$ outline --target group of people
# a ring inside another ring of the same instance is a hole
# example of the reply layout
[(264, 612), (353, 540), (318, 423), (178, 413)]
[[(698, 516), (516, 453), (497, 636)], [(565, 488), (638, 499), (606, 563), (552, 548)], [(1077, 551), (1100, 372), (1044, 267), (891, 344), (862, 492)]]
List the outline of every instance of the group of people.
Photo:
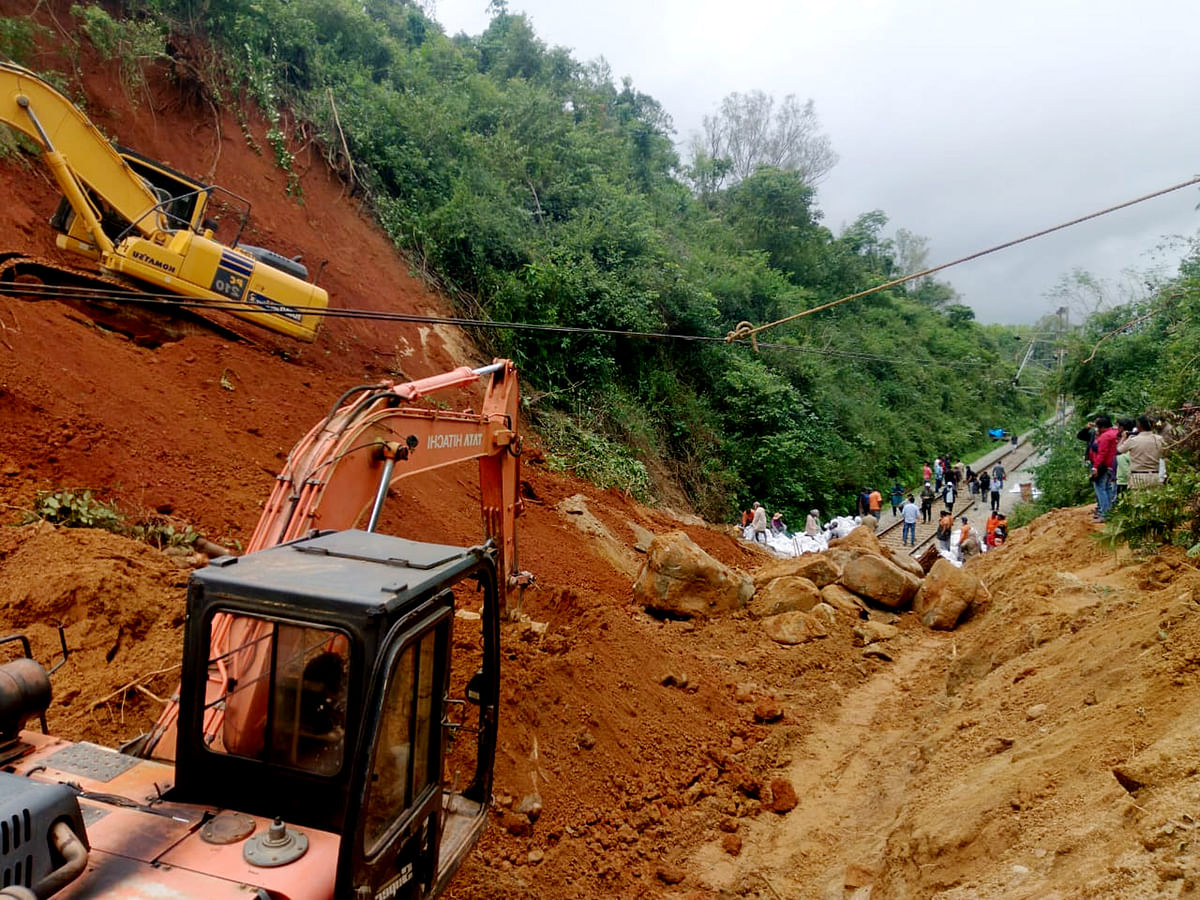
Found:
[[(1007, 472), (1000, 461), (978, 473), (960, 461), (951, 465), (948, 457), (940, 457), (922, 465), (923, 486), (915, 497), (897, 481), (890, 490), (889, 496), (893, 517), (903, 517), (902, 542), (904, 546), (916, 546), (916, 528), (918, 520), (927, 524), (931, 522), (934, 502), (940, 498), (944, 506), (936, 537), (945, 550), (949, 550), (960, 483), (971, 495), (990, 500), (991, 513), (984, 538), (980, 538), (963, 515), (959, 549), (965, 558), (981, 550), (981, 545), (991, 547), (1003, 542), (1008, 534), (1005, 516), (998, 511)], [(761, 503), (755, 502), (750, 510), (743, 510), (741, 524), (747, 538), (766, 544), (768, 534), (789, 536), (787, 525), (779, 512), (769, 517)], [(882, 514), (884, 496), (876, 487), (869, 487), (856, 494), (856, 515), (861, 518), (872, 516), (877, 524)], [(818, 513), (815, 508), (807, 514), (804, 533), (814, 537), (822, 531)]]
[(1166, 481), (1166, 472), (1163, 437), (1157, 433), (1154, 422), (1146, 415), (1118, 419), (1116, 426), (1108, 415), (1100, 414), (1088, 422), (1076, 436), (1086, 444), (1085, 459), (1097, 501), (1094, 517), (1099, 521), (1105, 521), (1118, 497), (1126, 490), (1135, 490), (1156, 486)]
[[(766, 544), (768, 530), (773, 535), (789, 536), (789, 532), (780, 512), (775, 513), (768, 519), (766, 510), (759, 502), (755, 502), (750, 510), (743, 511), (741, 523), (744, 531), (749, 529), (754, 540)], [(821, 530), (818, 511), (814, 509), (807, 514), (804, 533), (815, 537)]]
[(878, 521), (880, 519), (883, 502), (883, 495), (874, 487), (869, 487), (860, 492), (856, 498), (856, 513), (859, 517), (871, 515)]
[[(959, 482), (964, 482), (972, 496), (978, 495), (989, 500), (991, 515), (983, 543), (990, 547), (1003, 542), (1007, 535), (1007, 526), (1004, 515), (999, 512), (1001, 494), (1007, 473), (1002, 463), (997, 461), (990, 471), (986, 469), (978, 473), (959, 462), (952, 466), (940, 458), (923, 466), (924, 483), (917, 496), (908, 493), (906, 502), (899, 502), (904, 495), (902, 487), (898, 484), (893, 488), (892, 497), (893, 514), (903, 517), (902, 546), (916, 546), (916, 530), (918, 521), (927, 524), (931, 522), (934, 502), (940, 497), (945, 507), (939, 518), (936, 537), (942, 549), (949, 551), (954, 524), (954, 510), (957, 500)], [(967, 518), (963, 516), (959, 550), (965, 558), (980, 550), (980, 539)]]
[[(941, 459), (935, 459), (932, 465), (926, 463), (923, 470), (924, 482), (919, 492), (921, 522), (928, 524), (931, 520), (932, 508), (936, 499), (940, 498), (947, 509), (953, 511), (957, 502), (960, 481), (964, 482), (969, 494), (990, 500), (990, 510), (995, 511), (999, 510), (1006, 472), (1002, 463), (998, 461), (990, 470), (977, 473), (969, 466), (963, 466), (961, 462), (953, 466), (944, 466)], [(897, 513), (895, 497), (893, 493), (893, 514)]]

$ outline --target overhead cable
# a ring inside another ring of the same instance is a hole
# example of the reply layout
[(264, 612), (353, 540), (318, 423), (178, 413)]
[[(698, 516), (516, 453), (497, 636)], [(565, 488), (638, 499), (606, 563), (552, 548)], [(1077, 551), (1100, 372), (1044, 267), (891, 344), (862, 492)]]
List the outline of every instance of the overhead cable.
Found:
[(1181, 189), (1200, 183), (1200, 175), (1186, 181), (1079, 217), (1063, 223), (1034, 232), (970, 254), (829, 302), (799, 312), (768, 323), (756, 326), (749, 322), (742, 322), (724, 338), (729, 343), (742, 342), (749, 339), (754, 346), (758, 346), (755, 338), (758, 333), (840, 305), (934, 273), (1076, 225)]
[[(641, 331), (534, 323), (511, 322), (349, 308), (290, 306), (289, 311), (326, 318), (395, 322), (504, 330), (544, 332), (646, 339), (674, 340), (695, 343), (733, 343), (750, 346), (749, 340), (730, 341), (720, 336)], [(0, 295), (35, 296), (44, 299), (92, 300), (133, 303), (145, 306), (163, 306), (266, 315), (280, 315), (279, 311), (230, 301), (211, 301), (182, 298), (176, 294), (77, 287), (27, 283), (0, 283)], [(856, 351), (781, 343), (753, 342), (757, 348), (811, 354), (867, 362), (896, 363), (895, 358)], [(954, 362), (929, 359), (905, 360), (904, 362), (964, 371), (977, 367), (978, 363), (969, 361)]]

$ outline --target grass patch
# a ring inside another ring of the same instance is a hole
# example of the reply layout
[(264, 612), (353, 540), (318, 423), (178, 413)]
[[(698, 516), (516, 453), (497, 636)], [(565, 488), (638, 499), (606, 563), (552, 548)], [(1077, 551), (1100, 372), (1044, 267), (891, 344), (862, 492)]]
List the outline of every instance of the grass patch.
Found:
[(552, 412), (541, 415), (540, 428), (547, 453), (546, 468), (556, 472), (565, 472), (604, 488), (617, 488), (642, 503), (653, 502), (650, 477), (645, 465), (633, 456), (629, 449), (611, 438), (583, 426), (564, 414)]
[(200, 537), (199, 533), (185, 523), (161, 514), (132, 515), (121, 509), (116, 501), (100, 499), (92, 490), (73, 490), (61, 489), (56, 491), (39, 491), (32, 510), (25, 512), (20, 524), (42, 521), (66, 527), (91, 528), (104, 530), (138, 540), (162, 550), (172, 547), (192, 547)]

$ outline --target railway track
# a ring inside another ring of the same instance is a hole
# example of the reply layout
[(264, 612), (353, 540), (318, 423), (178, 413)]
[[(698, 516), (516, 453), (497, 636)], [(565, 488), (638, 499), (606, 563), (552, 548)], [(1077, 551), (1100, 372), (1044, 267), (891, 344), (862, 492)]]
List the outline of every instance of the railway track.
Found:
[[(876, 534), (882, 544), (895, 550), (919, 557), (935, 537), (938, 515), (945, 505), (936, 503), (929, 523), (917, 522), (916, 547), (905, 548), (902, 543), (902, 518), (896, 517), (887, 525), (882, 525)], [(1021, 436), (1017, 444), (984, 456), (972, 468), (978, 467), (978, 471), (988, 470), (998, 462), (1003, 461), (1006, 472), (1015, 475), (1036, 451), (1025, 434)], [(956, 517), (966, 514), (971, 510), (981, 507), (983, 500), (972, 497), (964, 491), (955, 504), (953, 512)]]

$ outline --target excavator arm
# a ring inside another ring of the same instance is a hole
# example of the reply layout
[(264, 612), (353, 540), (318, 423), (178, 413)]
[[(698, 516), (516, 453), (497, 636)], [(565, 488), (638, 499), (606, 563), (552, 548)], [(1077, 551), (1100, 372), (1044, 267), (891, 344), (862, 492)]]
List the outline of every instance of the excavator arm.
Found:
[[(501, 613), (519, 610), (521, 593), (532, 577), (518, 569), (515, 521), (524, 508), (519, 489), (518, 379), (514, 364), (507, 360), (476, 369), (462, 367), (446, 374), (407, 383), (364, 386), (345, 393), (334, 410), (293, 447), (246, 549), (248, 553), (300, 538), (314, 531), (343, 530), (365, 523), (366, 530), (375, 530), (388, 488), (398, 480), (452, 464), (478, 459), (480, 468), (482, 533), (484, 540), (493, 544), (496, 556), (498, 607)], [(212, 645), (217, 664), (210, 672), (204, 740), (235, 748), (262, 731), (253, 726), (266, 702), (261, 671), (268, 661), (255, 648), (259, 646), (256, 628), (225, 614), (214, 619)], [(489, 378), (481, 412), (449, 411), (406, 405), (437, 391), (470, 386), (483, 377)], [(164, 712), (141, 752), (161, 758), (173, 759), (178, 706), (173, 702)], [(225, 703), (233, 685), (262, 685), (240, 692), (236, 703)]]
[(60, 188), (77, 215), (83, 218), (96, 247), (112, 252), (113, 243), (100, 226), (101, 212), (86, 194), (90, 190), (144, 237), (151, 238), (159, 229), (153, 214), (159, 199), (84, 114), (63, 95), (32, 72), (12, 63), (0, 62), (0, 120), (24, 134), (41, 148), (43, 158)]
[[(517, 570), (514, 521), (522, 506), (518, 490), (520, 439), (517, 432), (518, 388), (515, 366), (506, 360), (479, 369), (461, 368), (439, 376), (399, 385), (364, 387), (343, 395), (341, 405), (295, 446), (246, 548), (252, 551), (303, 536), (311, 531), (352, 527), (369, 513), (367, 529), (374, 531), (388, 486), (397, 480), (467, 460), (479, 459), (484, 538), (496, 541), (500, 571), (510, 576)], [(447, 411), (403, 406), (436, 391), (468, 386), (490, 375), (481, 413)]]

